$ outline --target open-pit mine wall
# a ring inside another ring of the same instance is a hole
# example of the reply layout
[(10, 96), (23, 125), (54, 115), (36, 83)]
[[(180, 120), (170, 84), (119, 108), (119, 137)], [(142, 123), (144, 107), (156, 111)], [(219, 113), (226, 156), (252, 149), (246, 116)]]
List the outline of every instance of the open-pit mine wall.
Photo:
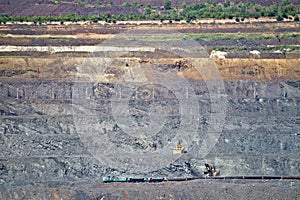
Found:
[[(62, 189), (58, 192), (47, 191), (37, 194), (24, 191), (24, 187), (39, 186), (53, 187), (62, 186), (70, 187), (87, 182), (96, 183), (100, 182), (102, 176), (112, 175), (121, 176), (129, 175), (139, 177), (146, 176), (167, 177), (174, 177), (203, 176), (203, 162), (214, 164), (224, 175), (300, 175), (300, 143), (299, 122), (300, 106), (299, 59), (215, 59), (214, 61), (224, 83), (227, 106), (223, 129), (215, 145), (205, 157), (198, 157), (188, 154), (158, 170), (154, 170), (146, 167), (140, 171), (133, 172), (124, 165), (116, 166), (111, 166), (96, 159), (77, 132), (81, 129), (76, 122), (80, 121), (80, 125), (85, 124), (88, 131), (98, 131), (102, 134), (110, 135), (109, 139), (117, 148), (124, 145), (132, 151), (144, 149), (154, 150), (153, 144), (125, 135), (114, 118), (111, 106), (111, 95), (117, 92), (115, 78), (120, 74), (126, 74), (126, 70), (134, 73), (134, 62), (147, 62), (143, 60), (128, 60), (126, 65), (119, 69), (111, 69), (108, 73), (113, 77), (111, 82), (98, 83), (83, 81), (75, 81), (78, 65), (82, 65), (82, 58), (0, 58), (0, 189), (0, 199), (26, 197), (36, 195), (41, 198), (62, 197), (86, 197), (84, 192), (78, 193)], [(200, 116), (196, 138), (202, 142), (201, 133), (206, 131), (210, 109), (209, 91), (206, 85), (210, 80), (196, 79), (188, 68), (177, 72), (182, 76), (187, 78), (197, 98)], [(163, 130), (165, 134), (175, 132), (180, 125), (181, 119), (177, 109), (178, 101), (175, 96), (170, 95), (167, 100), (162, 97), (157, 101), (166, 102), (174, 115), (167, 116), (166, 125)], [(92, 122), (83, 114), (74, 114), (74, 107), (86, 106), (78, 103), (81, 98), (85, 102), (94, 101), (94, 107), (97, 117), (97, 122)], [(160, 70), (174, 70), (180, 59), (151, 61), (168, 64), (159, 64)], [(152, 140), (158, 144), (154, 148), (163, 148), (166, 139), (163, 134)], [(147, 110), (147, 105), (138, 101), (130, 101), (131, 106), (136, 106), (143, 110)], [(142, 123), (144, 118), (135, 119)]]

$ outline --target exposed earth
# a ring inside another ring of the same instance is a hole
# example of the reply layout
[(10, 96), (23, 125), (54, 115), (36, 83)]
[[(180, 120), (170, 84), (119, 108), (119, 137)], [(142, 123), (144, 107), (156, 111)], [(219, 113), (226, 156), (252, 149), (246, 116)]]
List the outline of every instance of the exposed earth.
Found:
[[(214, 180), (210, 179), (181, 182), (153, 183), (102, 183), (102, 176), (158, 177), (203, 177), (204, 163), (210, 163), (221, 169), (221, 176), (238, 175), (265, 175), (300, 176), (300, 123), (299, 119), (300, 83), (299, 23), (279, 23), (235, 24), (177, 25), (106, 26), (100, 25), (41, 26), (9, 25), (0, 27), (0, 188), (0, 199), (300, 199), (300, 180)], [(172, 155), (172, 149), (181, 138), (187, 153)]]

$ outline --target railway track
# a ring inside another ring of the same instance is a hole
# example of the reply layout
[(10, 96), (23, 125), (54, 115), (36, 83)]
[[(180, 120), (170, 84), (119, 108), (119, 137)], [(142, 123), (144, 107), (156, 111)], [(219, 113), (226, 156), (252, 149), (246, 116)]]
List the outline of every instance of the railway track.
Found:
[(103, 177), (103, 182), (105, 183), (118, 182), (165, 182), (172, 181), (177, 182), (194, 180), (205, 179), (231, 180), (233, 179), (252, 180), (300, 180), (300, 176), (217, 176), (215, 177), (211, 176), (209, 177), (205, 176), (203, 177), (197, 177), (177, 178), (138, 178), (122, 177), (118, 178), (114, 177)]

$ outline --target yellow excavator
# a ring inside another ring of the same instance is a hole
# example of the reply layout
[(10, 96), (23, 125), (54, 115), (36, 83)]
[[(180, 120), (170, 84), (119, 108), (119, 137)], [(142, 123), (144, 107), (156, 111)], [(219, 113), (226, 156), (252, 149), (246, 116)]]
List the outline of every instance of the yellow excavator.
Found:
[(180, 154), (185, 152), (185, 149), (182, 143), (183, 143), (182, 140), (179, 140), (177, 144), (176, 145), (176, 146), (173, 150), (173, 154)]

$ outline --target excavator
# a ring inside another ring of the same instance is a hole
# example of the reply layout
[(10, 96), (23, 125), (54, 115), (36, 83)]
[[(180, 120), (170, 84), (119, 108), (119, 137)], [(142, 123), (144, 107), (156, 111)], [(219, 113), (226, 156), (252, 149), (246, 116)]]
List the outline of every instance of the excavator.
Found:
[(183, 143), (182, 140), (179, 140), (177, 144), (176, 145), (176, 146), (173, 150), (173, 154), (178, 154), (185, 153), (185, 149), (182, 143)]
[[(205, 169), (204, 174), (208, 177), (214, 176), (212, 177), (219, 176), (220, 174), (220, 170), (217, 170), (214, 165), (210, 165), (206, 163), (205, 164)], [(185, 153), (185, 149), (183, 145), (183, 141), (181, 140), (179, 140), (177, 144), (176, 143), (176, 147), (173, 150), (173, 154), (180, 154)]]
[(204, 175), (205, 173), (207, 177), (214, 176), (212, 177), (219, 176), (220, 174), (220, 170), (216, 170), (215, 166), (210, 165), (206, 163), (205, 164), (205, 168)]

